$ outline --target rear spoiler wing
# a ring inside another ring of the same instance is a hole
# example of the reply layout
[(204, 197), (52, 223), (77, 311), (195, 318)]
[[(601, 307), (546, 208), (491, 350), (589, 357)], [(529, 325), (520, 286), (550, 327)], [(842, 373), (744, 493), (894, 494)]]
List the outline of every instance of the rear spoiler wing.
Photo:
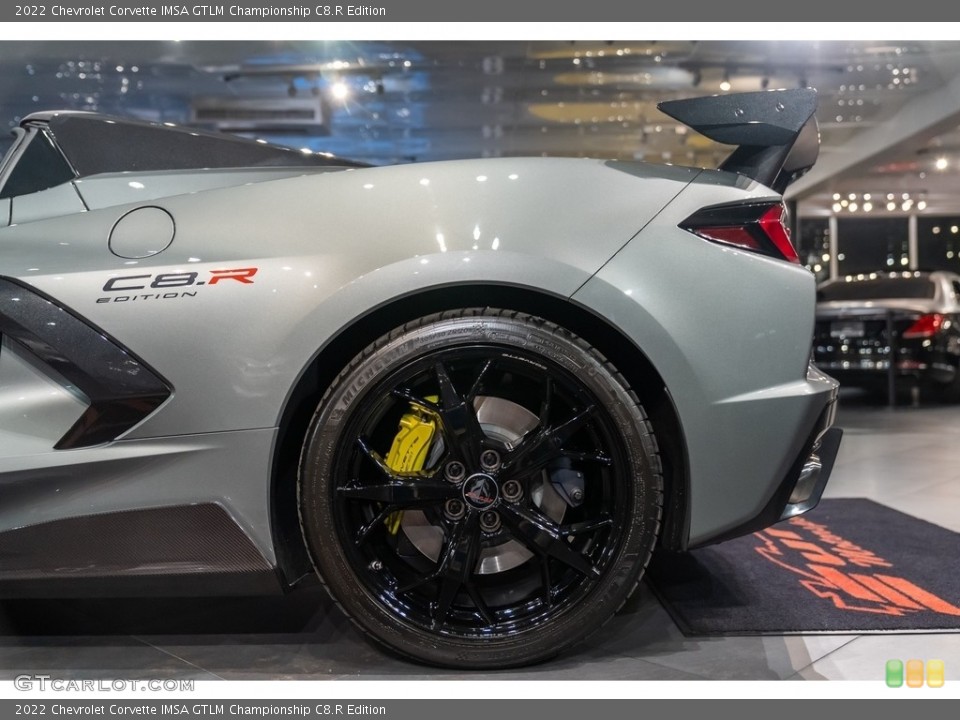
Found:
[(738, 146), (722, 164), (719, 169), (743, 175), (782, 193), (790, 183), (796, 180), (814, 165), (819, 153), (819, 131), (814, 113), (817, 107), (817, 92), (810, 88), (732, 94), (662, 102), (657, 106), (661, 111), (714, 141)]

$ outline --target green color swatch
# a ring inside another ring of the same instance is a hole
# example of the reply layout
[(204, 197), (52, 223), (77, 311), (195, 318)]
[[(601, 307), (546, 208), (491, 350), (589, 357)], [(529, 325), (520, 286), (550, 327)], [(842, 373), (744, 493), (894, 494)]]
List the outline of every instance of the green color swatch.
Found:
[(901, 687), (904, 681), (904, 666), (902, 661), (897, 659), (893, 659), (886, 662), (886, 682), (887, 686), (892, 688)]

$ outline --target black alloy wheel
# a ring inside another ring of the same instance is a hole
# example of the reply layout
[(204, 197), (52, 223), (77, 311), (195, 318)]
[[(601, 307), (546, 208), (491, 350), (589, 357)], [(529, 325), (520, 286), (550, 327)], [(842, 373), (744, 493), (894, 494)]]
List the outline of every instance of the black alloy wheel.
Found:
[[(572, 645), (603, 624), (629, 596), (649, 559), (660, 525), (662, 481), (654, 436), (638, 401), (617, 371), (588, 344), (546, 321), (512, 312), (484, 309), (444, 313), (411, 323), (374, 342), (343, 371), (321, 402), (305, 442), (300, 471), (300, 502), (303, 531), (318, 573), (336, 601), (366, 633), (404, 655), (438, 665), (473, 668), (509, 667), (543, 660)], [(401, 427), (414, 428), (430, 439), (415, 470), (387, 460)]]

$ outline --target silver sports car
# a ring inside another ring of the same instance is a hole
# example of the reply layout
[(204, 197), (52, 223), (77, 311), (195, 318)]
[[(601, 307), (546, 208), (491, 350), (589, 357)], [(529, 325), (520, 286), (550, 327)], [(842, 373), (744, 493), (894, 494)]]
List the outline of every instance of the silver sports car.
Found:
[(408, 657), (451, 667), (503, 667), (538, 661), (566, 649), (608, 620), (635, 588), (656, 544), (679, 551), (755, 531), (817, 504), (841, 440), (833, 424), (837, 383), (808, 365), (814, 324), (815, 278), (799, 265), (785, 226), (782, 189), (816, 160), (814, 91), (790, 90), (666, 102), (661, 110), (717, 141), (738, 146), (718, 170), (587, 160), (517, 158), (371, 167), (226, 136), (73, 112), (35, 114), (24, 119), (0, 169), (0, 593), (5, 596), (279, 593), (315, 572), (360, 630)]

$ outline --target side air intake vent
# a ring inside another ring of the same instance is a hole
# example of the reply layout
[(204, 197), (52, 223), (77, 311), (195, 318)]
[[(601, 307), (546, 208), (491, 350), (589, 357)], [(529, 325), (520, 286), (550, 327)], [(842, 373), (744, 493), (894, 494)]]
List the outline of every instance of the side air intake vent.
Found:
[(164, 402), (172, 393), (170, 385), (142, 361), (105, 333), (33, 289), (7, 278), (0, 278), (0, 334), (18, 344), (52, 372), (77, 388), (90, 401), (87, 409), (55, 445), (55, 449), (74, 449), (110, 442), (143, 420)]

